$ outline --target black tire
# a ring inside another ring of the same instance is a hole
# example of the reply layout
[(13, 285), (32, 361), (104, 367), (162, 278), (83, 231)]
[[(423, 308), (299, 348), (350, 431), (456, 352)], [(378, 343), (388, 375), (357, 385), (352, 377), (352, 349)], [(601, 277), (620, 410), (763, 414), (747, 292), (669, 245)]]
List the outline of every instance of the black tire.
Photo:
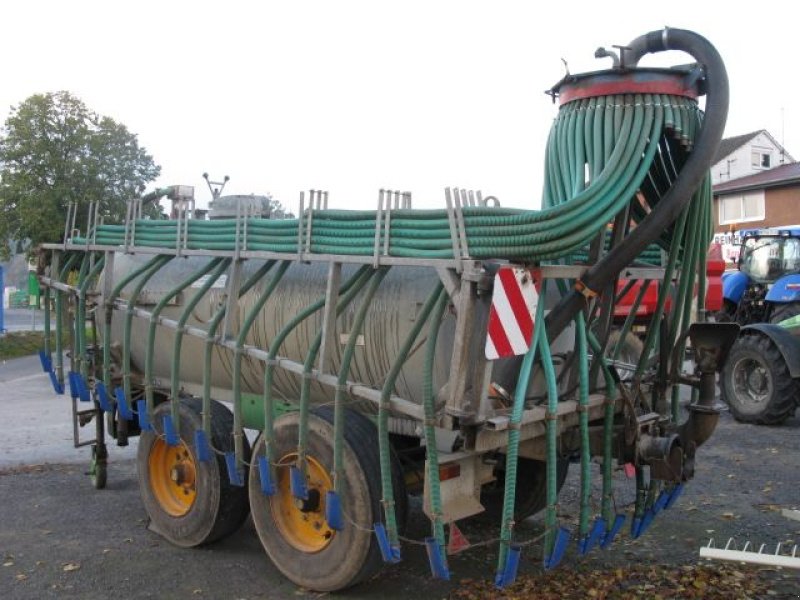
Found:
[[(152, 431), (141, 432), (137, 455), (137, 467), (140, 492), (152, 529), (176, 546), (191, 547), (216, 541), (237, 530), (248, 516), (247, 466), (244, 475), (245, 486), (235, 486), (230, 483), (224, 456), (212, 451), (211, 461), (204, 462), (198, 461), (194, 441), (194, 432), (202, 427), (201, 410), (202, 404), (199, 399), (183, 398), (180, 402), (180, 422), (179, 433), (182, 443), (174, 450), (181, 453), (181, 468), (191, 465), (194, 469), (193, 476), (187, 477), (188, 496), (194, 489), (194, 499), (186, 511), (184, 506), (170, 501), (169, 493), (157, 492), (163, 470), (160, 459), (169, 448), (162, 437), (163, 417), (170, 412), (170, 402), (161, 403), (154, 411), (153, 424), (158, 435)], [(211, 401), (211, 445), (222, 453), (234, 451), (232, 414), (223, 404)], [(244, 439), (244, 461), (250, 462), (250, 446)]]
[[(630, 332), (628, 332), (622, 344), (617, 360), (620, 364), (614, 366), (621, 381), (631, 381), (635, 372), (635, 368), (644, 350), (644, 344), (637, 336)], [(615, 329), (610, 333), (606, 347), (606, 356), (610, 359), (621, 337), (621, 330)], [(632, 369), (626, 365), (633, 365)]]
[(786, 320), (795, 316), (800, 315), (800, 302), (794, 302), (790, 303), (786, 303), (774, 304), (770, 315), (769, 322), (774, 324)]
[[(276, 567), (295, 584), (314, 591), (329, 592), (350, 587), (374, 575), (382, 567), (382, 558), (375, 537), (371, 531), (374, 523), (383, 521), (381, 478), (376, 427), (367, 417), (347, 409), (346, 415), (344, 459), (345, 481), (341, 502), (344, 519), (344, 528), (336, 533), (328, 529), (324, 516), (324, 492), (319, 495), (320, 500), (313, 510), (303, 513), (319, 533), (304, 550), (300, 545), (307, 540), (287, 530), (287, 522), (292, 518), (291, 493), (288, 487), (288, 469), (297, 448), (299, 413), (289, 413), (276, 420), (274, 440), (276, 456), (272, 460), (288, 466), (275, 468), (277, 493), (271, 497), (262, 494), (259, 469), (250, 471), (250, 502), (253, 521), (264, 549)], [(331, 474), (333, 462), (333, 410), (329, 407), (312, 410), (309, 419), (308, 442), (309, 465), (313, 459), (315, 478), (309, 466), (308, 481), (313, 482), (322, 473)], [(397, 461), (393, 465), (393, 483), (399, 530), (403, 530), (408, 510), (406, 490)], [(253, 456), (260, 456), (264, 453), (263, 437), (259, 437)]]
[(740, 422), (773, 425), (779, 424), (794, 414), (799, 390), (798, 384), (791, 376), (783, 356), (769, 337), (758, 333), (746, 333), (738, 338), (729, 354), (720, 376), (721, 397), (728, 405), (735, 419)]
[[(538, 460), (520, 457), (518, 462), (514, 520), (518, 521), (534, 515), (544, 509), (547, 505), (546, 462)], [(480, 516), (493, 521), (501, 517), (503, 506), (505, 479), (505, 463), (501, 462), (495, 470), (495, 481), (482, 487), (480, 500), (486, 510)], [(559, 493), (568, 475), (569, 460), (560, 458), (557, 462), (557, 489)]]

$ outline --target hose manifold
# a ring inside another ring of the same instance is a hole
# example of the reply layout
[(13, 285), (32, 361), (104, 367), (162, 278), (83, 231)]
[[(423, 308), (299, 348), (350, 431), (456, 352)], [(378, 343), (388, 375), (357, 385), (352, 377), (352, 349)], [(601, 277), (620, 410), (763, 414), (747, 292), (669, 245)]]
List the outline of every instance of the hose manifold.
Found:
[(680, 436), (674, 434), (666, 436), (656, 436), (645, 434), (640, 437), (637, 447), (637, 457), (640, 463), (649, 465), (651, 479), (675, 482), (683, 481), (683, 468), (684, 454), (681, 442)]

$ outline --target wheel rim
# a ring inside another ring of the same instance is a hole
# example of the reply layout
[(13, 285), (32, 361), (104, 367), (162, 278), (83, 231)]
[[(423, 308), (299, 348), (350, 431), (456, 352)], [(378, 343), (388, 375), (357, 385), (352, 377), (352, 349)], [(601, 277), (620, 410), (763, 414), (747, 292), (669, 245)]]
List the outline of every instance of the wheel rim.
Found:
[(306, 484), (310, 500), (299, 500), (292, 495), (290, 481), (290, 467), (296, 463), (297, 453), (286, 454), (280, 461), (277, 470), (277, 491), (270, 504), (274, 522), (285, 540), (296, 549), (308, 553), (316, 553), (326, 548), (335, 536), (335, 531), (329, 527), (325, 518), (325, 504), (327, 492), (334, 489), (329, 473), (314, 457), (306, 457)]
[(743, 358), (734, 365), (733, 376), (734, 389), (737, 400), (743, 400), (748, 404), (760, 405), (768, 401), (772, 393), (772, 380), (769, 370), (761, 361), (751, 358)]
[(161, 439), (156, 439), (151, 449), (148, 461), (150, 485), (156, 500), (165, 512), (172, 516), (177, 517), (183, 516), (191, 510), (196, 498), (196, 468), (194, 460), (187, 446), (182, 442), (177, 446), (171, 446)]

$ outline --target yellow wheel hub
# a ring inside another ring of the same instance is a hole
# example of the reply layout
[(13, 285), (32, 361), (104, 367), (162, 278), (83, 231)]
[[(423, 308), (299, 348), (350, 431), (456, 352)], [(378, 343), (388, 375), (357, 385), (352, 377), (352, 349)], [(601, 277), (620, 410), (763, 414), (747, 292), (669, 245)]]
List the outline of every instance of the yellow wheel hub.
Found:
[(156, 499), (164, 511), (174, 517), (179, 517), (188, 513), (194, 503), (196, 496), (196, 469), (194, 460), (187, 446), (182, 442), (177, 446), (169, 446), (163, 439), (156, 439), (151, 449), (148, 461), (150, 485)]
[(293, 453), (285, 456), (280, 460), (277, 470), (277, 490), (270, 503), (274, 522), (285, 540), (296, 549), (309, 553), (318, 552), (326, 548), (335, 535), (335, 531), (329, 527), (325, 518), (325, 509), (326, 493), (333, 490), (333, 484), (328, 472), (318, 461), (311, 457), (306, 457), (306, 484), (308, 492), (308, 500), (296, 499), (291, 493), (290, 478), (290, 467), (296, 463), (297, 455)]

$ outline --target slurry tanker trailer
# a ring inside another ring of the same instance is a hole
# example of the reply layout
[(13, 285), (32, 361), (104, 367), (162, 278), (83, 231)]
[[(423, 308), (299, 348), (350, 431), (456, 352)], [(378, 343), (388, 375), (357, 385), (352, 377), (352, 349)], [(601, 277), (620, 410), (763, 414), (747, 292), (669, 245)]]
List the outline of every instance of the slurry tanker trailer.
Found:
[[(56, 344), (42, 349), (42, 363), (57, 392), (72, 395), (77, 444), (92, 445), (92, 481), (105, 486), (108, 435), (121, 445), (138, 435), (138, 482), (152, 529), (177, 546), (196, 547), (230, 535), (250, 513), (262, 545), (277, 568), (297, 585), (326, 592), (350, 587), (403, 558), (403, 545), (425, 544), (433, 577), (448, 579), (447, 530), (461, 520), (483, 512), (498, 523), (496, 585), (511, 584), (526, 545), (515, 524), (544, 510), (543, 568), (556, 567), (571, 545), (581, 554), (611, 546), (624, 529), (637, 538), (659, 513), (671, 507), (693, 475), (696, 452), (716, 426), (715, 378), (739, 329), (732, 323), (692, 323), (695, 305), (704, 306), (706, 253), (711, 237), (711, 189), (708, 171), (724, 129), (729, 98), (725, 65), (709, 41), (687, 30), (665, 29), (636, 38), (617, 53), (600, 49), (596, 56), (612, 63), (609, 69), (565, 77), (549, 91), (559, 108), (547, 144), (542, 210), (507, 208), (477, 192), (447, 188), (443, 210), (412, 209), (409, 193), (381, 190), (376, 211), (328, 209), (326, 192), (302, 194), (298, 219), (267, 219), (242, 197), (208, 220), (193, 218), (191, 195), (179, 186), (167, 190), (176, 208), (171, 219), (143, 219), (143, 200), (131, 201), (123, 224), (102, 223), (97, 205), (71, 205), (62, 243), (43, 246), (40, 272), (47, 302), (54, 304)], [(621, 381), (609, 344), (619, 280), (661, 284), (636, 368)], [(570, 464), (580, 467), (579, 517), (574, 524), (558, 520), (558, 494)], [(409, 494), (421, 495), (431, 534), (420, 541), (404, 537)], [(615, 470), (635, 471), (636, 501), (630, 515), (615, 510)], [(667, 50), (685, 51), (695, 62), (675, 68), (639, 68), (642, 56)], [(78, 426), (94, 422), (96, 436), (79, 442)], [(680, 386), (692, 388), (692, 403), (679, 405)], [(601, 494), (592, 498), (595, 477)]]

